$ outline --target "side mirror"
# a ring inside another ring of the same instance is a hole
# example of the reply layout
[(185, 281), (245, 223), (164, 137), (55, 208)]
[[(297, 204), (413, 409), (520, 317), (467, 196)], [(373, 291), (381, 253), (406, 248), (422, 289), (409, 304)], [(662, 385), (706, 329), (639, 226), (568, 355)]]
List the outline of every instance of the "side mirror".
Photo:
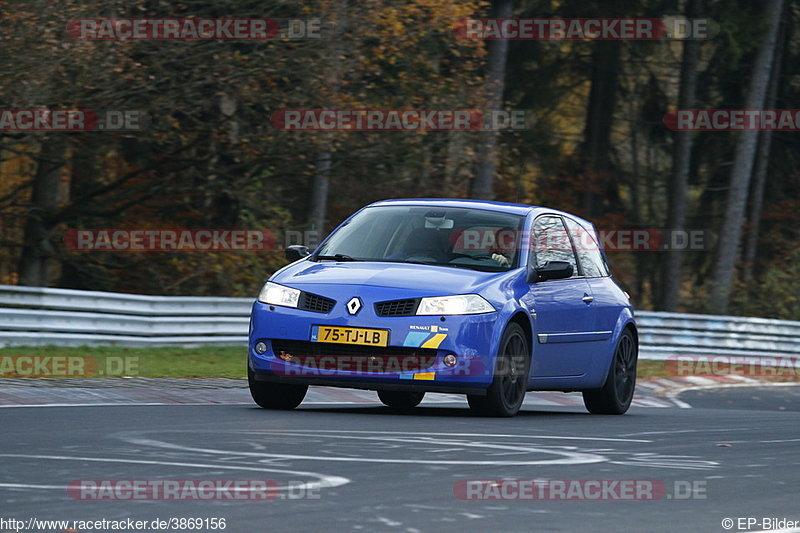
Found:
[(536, 281), (542, 281), (556, 279), (562, 279), (571, 277), (574, 271), (573, 265), (565, 261), (549, 261), (544, 265), (536, 269), (537, 276)]
[(291, 245), (286, 248), (284, 253), (287, 260), (293, 262), (303, 258), (310, 255), (310, 251), (308, 247), (303, 245)]

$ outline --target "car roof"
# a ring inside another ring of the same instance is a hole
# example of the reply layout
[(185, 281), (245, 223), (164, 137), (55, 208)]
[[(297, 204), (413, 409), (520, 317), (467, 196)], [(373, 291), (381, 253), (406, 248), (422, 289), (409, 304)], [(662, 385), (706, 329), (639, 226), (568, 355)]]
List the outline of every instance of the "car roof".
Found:
[(424, 206), (428, 205), (441, 207), (482, 209), (520, 215), (526, 215), (538, 207), (530, 205), (480, 200), (435, 198), (419, 198), (417, 199), (392, 199), (379, 201), (371, 204), (366, 207), (371, 207), (393, 205)]

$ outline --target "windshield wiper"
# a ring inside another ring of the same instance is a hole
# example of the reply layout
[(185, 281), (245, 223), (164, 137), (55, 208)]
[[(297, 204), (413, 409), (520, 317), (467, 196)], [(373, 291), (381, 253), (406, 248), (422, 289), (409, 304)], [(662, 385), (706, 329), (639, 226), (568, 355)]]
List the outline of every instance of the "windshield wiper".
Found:
[(348, 261), (359, 261), (359, 259), (354, 258), (350, 256), (343, 254), (335, 254), (331, 255), (316, 255), (315, 260), (327, 260)]
[(505, 272), (506, 270), (499, 266), (478, 264), (468, 264), (444, 262), (431, 262), (411, 260), (389, 260), (383, 259), (379, 261), (386, 262), (408, 264), (413, 264), (433, 266), (440, 266), (465, 269), (486, 272)]

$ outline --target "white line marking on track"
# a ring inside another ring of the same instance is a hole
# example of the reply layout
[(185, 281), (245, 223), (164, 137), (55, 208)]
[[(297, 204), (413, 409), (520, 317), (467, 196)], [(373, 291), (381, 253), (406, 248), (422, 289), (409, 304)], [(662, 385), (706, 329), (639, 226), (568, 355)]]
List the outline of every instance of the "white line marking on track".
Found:
[(472, 433), (448, 433), (426, 432), (407, 432), (385, 431), (342, 430), (321, 430), (294, 430), (294, 432), (305, 432), (313, 434), (324, 433), (346, 433), (376, 435), (377, 434), (402, 435), (414, 435), (456, 437), (488, 437), (511, 438), (517, 439), (522, 438), (569, 440), (608, 441), (615, 442), (634, 442), (647, 443), (654, 442), (650, 440), (614, 438), (609, 438), (588, 436), (584, 437), (576, 436), (536, 435), (502, 434)]
[[(453, 446), (496, 449), (522, 452), (547, 454), (561, 456), (559, 459), (522, 460), (512, 461), (482, 460), (473, 461), (467, 460), (446, 460), (438, 459), (428, 460), (419, 458), (411, 459), (389, 458), (384, 457), (376, 458), (344, 456), (321, 456), (252, 452), (192, 447), (144, 438), (124, 438), (125, 441), (136, 445), (210, 454), (218, 454), (277, 459), (341, 462), (362, 462), (371, 463), (453, 465), (491, 465), (498, 466), (583, 464), (604, 462), (608, 459), (601, 455), (578, 452), (572, 450), (484, 443), (418, 437), (414, 438), (402, 437), (357, 437), (342, 435), (328, 435), (329, 438), (353, 439), (396, 442), (408, 444), (432, 444), (444, 446)], [(292, 435), (292, 431), (275, 431), (274, 433), (280, 436)], [(397, 435), (408, 435), (403, 432)], [(308, 436), (304, 432), (300, 436)]]
[(10, 483), (0, 483), (0, 487), (5, 488), (12, 488), (35, 489), (43, 489), (54, 490), (56, 489), (65, 490), (69, 489), (67, 485), (44, 485), (32, 484)]
[(718, 384), (719, 382), (705, 377), (699, 376), (686, 376), (684, 379), (690, 383), (697, 385), (709, 385)]
[(692, 408), (691, 405), (676, 398), (681, 394), (688, 391), (696, 391), (716, 389), (741, 388), (768, 388), (777, 387), (800, 386), (800, 383), (794, 382), (781, 382), (775, 383), (759, 382), (758, 384), (754, 383), (714, 384), (716, 385), (690, 386), (668, 391), (665, 396), (682, 408)]
[[(257, 467), (214, 464), (190, 463), (167, 461), (107, 458), (62, 456), (54, 455), (10, 454), (0, 454), (0, 457), (9, 457), (54, 460), (65, 460), (97, 462), (139, 464), (212, 469), (237, 470), (257, 472), (275, 472), (279, 473), (314, 477), (320, 480), (295, 486), (305, 490), (325, 487), (334, 487), (343, 485), (350, 482), (349, 478), (321, 474), (313, 472)], [(284, 490), (290, 487), (279, 487), (279, 490)]]

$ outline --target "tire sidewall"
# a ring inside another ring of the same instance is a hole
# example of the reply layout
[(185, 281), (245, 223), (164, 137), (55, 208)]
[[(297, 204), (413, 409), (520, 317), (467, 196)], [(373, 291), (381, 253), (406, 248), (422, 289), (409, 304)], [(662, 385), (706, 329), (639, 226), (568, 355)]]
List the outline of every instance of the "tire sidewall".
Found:
[[(613, 400), (618, 410), (624, 412), (629, 408), (635, 393), (636, 377), (636, 369), (638, 362), (638, 350), (632, 333), (627, 329), (625, 329), (618, 340), (615, 346), (614, 352), (608, 372), (608, 377), (604, 388), (609, 395)], [(619, 350), (624, 337), (629, 337), (635, 352), (632, 391), (627, 401), (622, 401), (619, 397), (616, 369), (617, 359), (619, 355)]]
[[(514, 415), (520, 408), (524, 400), (531, 363), (531, 358), (529, 342), (522, 327), (515, 323), (511, 323), (506, 327), (498, 347), (498, 351), (495, 364), (495, 371), (492, 385), (490, 388), (489, 395), (494, 396), (493, 401), (500, 404), (506, 416)], [(523, 390), (518, 400), (512, 406), (507, 402), (502, 390), (502, 380), (508, 372), (510, 362), (508, 358), (504, 353), (507, 345), (513, 337), (518, 335), (519, 336), (527, 353), (519, 354), (524, 360), (523, 369), (518, 378), (523, 380)]]

